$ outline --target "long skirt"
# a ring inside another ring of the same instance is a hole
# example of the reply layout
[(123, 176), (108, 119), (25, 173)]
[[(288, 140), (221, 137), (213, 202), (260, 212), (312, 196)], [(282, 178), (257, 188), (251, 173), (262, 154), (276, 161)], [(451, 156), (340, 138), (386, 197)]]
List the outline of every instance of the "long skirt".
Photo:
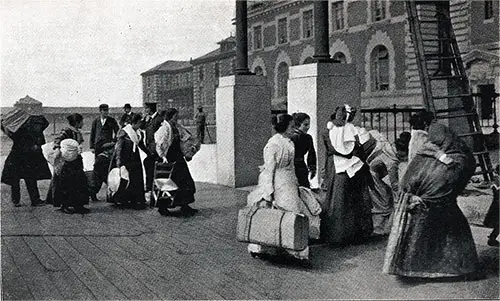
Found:
[(113, 201), (118, 204), (127, 205), (141, 205), (146, 203), (145, 199), (144, 188), (143, 175), (141, 162), (142, 161), (138, 160), (136, 161), (125, 165), (129, 174), (129, 185), (124, 191), (120, 191), (116, 193), (113, 197)]
[(351, 178), (344, 172), (336, 174), (328, 191), (324, 206), (325, 210), (322, 215), (321, 226), (321, 236), (327, 243), (334, 244), (340, 244), (357, 242), (361, 242), (365, 239), (372, 233), (373, 227), (371, 212), (372, 205), (368, 190), (368, 186), (370, 182), (368, 168), (364, 166)]
[(381, 235), (385, 235), (390, 233), (391, 228), (392, 224), (392, 218), (394, 198), (392, 188), (385, 182), (381, 179), (377, 173), (371, 172), (373, 183), (369, 187), (370, 197), (371, 197), (373, 206), (372, 211), (373, 229), (373, 233)]
[(52, 204), (56, 207), (71, 207), (78, 208), (89, 203), (89, 192), (87, 176), (83, 170), (83, 164), (82, 157), (78, 156), (74, 161), (61, 163), (63, 164), (59, 173), (55, 173), (51, 181), (47, 197), (47, 202)]
[(187, 205), (195, 201), (194, 195), (196, 191), (195, 184), (193, 179), (191, 175), (186, 161), (183, 159), (181, 160), (177, 160), (174, 167), (171, 177), (178, 187), (178, 189), (175, 193), (174, 197), (174, 201), (170, 207), (182, 206)]
[(383, 270), (384, 273), (410, 277), (421, 277), (430, 278), (459, 276), (475, 272), (478, 266), (477, 252), (468, 222), (455, 201), (451, 202), (432, 203), (426, 202), (427, 208), (420, 208), (409, 213), (406, 209), (411, 195), (406, 193), (401, 193), (395, 214), (386, 252)]

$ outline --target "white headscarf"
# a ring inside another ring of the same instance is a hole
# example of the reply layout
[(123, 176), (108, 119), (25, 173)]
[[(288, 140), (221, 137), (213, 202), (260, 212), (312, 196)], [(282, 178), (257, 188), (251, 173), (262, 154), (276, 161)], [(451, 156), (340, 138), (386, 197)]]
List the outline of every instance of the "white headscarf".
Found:
[(168, 150), (172, 143), (173, 139), (173, 133), (172, 128), (169, 122), (167, 121), (163, 121), (162, 124), (159, 129), (155, 132), (154, 137), (156, 146), (156, 150), (159, 156), (163, 158), (166, 157)]
[(133, 143), (133, 152), (136, 152), (140, 140), (139, 137), (138, 133), (133, 128), (131, 124), (128, 124), (124, 127), (123, 128), (124, 132), (127, 134)]

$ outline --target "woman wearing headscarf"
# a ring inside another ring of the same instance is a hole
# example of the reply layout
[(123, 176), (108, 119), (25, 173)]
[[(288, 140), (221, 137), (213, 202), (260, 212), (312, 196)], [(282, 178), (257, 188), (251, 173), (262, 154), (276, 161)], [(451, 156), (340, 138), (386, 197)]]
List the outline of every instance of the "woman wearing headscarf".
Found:
[[(291, 138), (295, 147), (295, 157), (294, 162), (296, 175), (298, 180), (299, 186), (310, 188), (309, 175), (312, 180), (316, 174), (316, 154), (312, 137), (307, 132), (310, 127), (310, 116), (304, 113), (294, 113), (292, 116), (294, 120), (294, 133)], [(305, 155), (307, 155), (307, 165), (304, 159)]]
[(133, 113), (129, 123), (124, 126), (117, 134), (117, 141), (115, 149), (114, 157), (112, 160), (112, 166), (115, 166), (127, 171), (129, 178), (129, 182), (127, 188), (123, 191), (118, 191), (113, 197), (115, 202), (122, 205), (136, 209), (146, 209), (146, 204), (143, 177), (142, 165), (140, 155), (140, 148), (146, 153), (147, 149), (142, 140), (139, 131), (142, 124), (142, 115)]
[[(169, 108), (165, 114), (165, 120), (155, 134), (156, 151), (163, 160), (174, 164), (171, 178), (178, 187), (174, 197), (174, 202), (167, 207), (170, 208), (181, 207), (181, 213), (185, 216), (192, 216), (198, 212), (198, 210), (188, 206), (195, 201), (194, 195), (196, 191), (195, 184), (190, 172), (181, 147), (181, 137), (177, 122), (178, 114), (178, 110), (174, 108)], [(171, 215), (164, 202), (158, 204), (160, 214), (166, 216)]]
[(356, 111), (348, 105), (336, 108), (333, 125), (329, 132), (329, 135), (333, 149), (333, 156), (335, 175), (328, 188), (324, 206), (324, 211), (321, 222), (321, 235), (323, 240), (333, 245), (362, 242), (372, 233), (373, 227), (371, 213), (372, 205), (368, 190), (370, 179), (368, 168), (360, 158), (362, 151), (362, 147), (359, 142), (358, 130), (352, 123)]
[(446, 126), (433, 122), (428, 129), (428, 141), (424, 143), (408, 166), (408, 170), (403, 177), (401, 184), (401, 191), (386, 252), (383, 272), (400, 276), (432, 278), (467, 275), (475, 272), (478, 265), (477, 253), (469, 224), (457, 204), (457, 196), (463, 191), (475, 169), (475, 161), (470, 150), (461, 139)]
[(411, 133), (411, 137), (409, 142), (409, 146), (408, 161), (409, 162), (415, 157), (418, 151), (428, 139), (428, 131), (427, 133), (428, 128), (431, 123), (433, 118), (432, 114), (426, 111), (422, 111), (412, 115), (410, 118)]
[(13, 203), (16, 207), (21, 206), (20, 201), (20, 180), (24, 179), (31, 202), (31, 206), (40, 206), (46, 203), (41, 201), (37, 184), (37, 180), (50, 179), (51, 175), (47, 162), (43, 156), (41, 147), (45, 142), (43, 131), (48, 125), (48, 121), (42, 116), (30, 116), (26, 122), (16, 132), (11, 133), (2, 126), (2, 131), (6, 132), (13, 142), (12, 148), (5, 162), (1, 179), (2, 182), (11, 186), (11, 198)]
[[(319, 214), (321, 210), (319, 205), (307, 190), (300, 190), (294, 168), (295, 148), (291, 138), (294, 132), (293, 117), (287, 114), (279, 116), (275, 129), (276, 133), (269, 139), (263, 151), (264, 165), (260, 167), (260, 171), (257, 188), (248, 195), (247, 200), (247, 205), (262, 205), (262, 199), (267, 205), (271, 205), (279, 209), (305, 215), (309, 218), (310, 225), (316, 221), (319, 226)], [(285, 252), (300, 260), (307, 260), (309, 257), (309, 247), (301, 251), (297, 251), (264, 246), (256, 244), (249, 244), (248, 249), (251, 254), (255, 255), (262, 254), (275, 255), (281, 252)], [(310, 237), (315, 234), (311, 232), (314, 227), (310, 227), (310, 233)]]
[[(49, 189), (47, 200), (48, 203), (52, 203), (55, 207), (61, 207), (61, 211), (66, 214), (81, 213), (88, 213), (90, 210), (84, 207), (89, 202), (89, 191), (87, 178), (83, 170), (83, 161), (81, 155), (81, 145), (84, 140), (80, 130), (83, 125), (83, 119), (82, 115), (76, 113), (67, 117), (69, 126), (63, 129), (60, 133), (54, 140), (54, 147), (56, 154), (54, 173)], [(65, 155), (61, 152), (61, 148), (68, 141), (68, 149), (72, 156), (71, 160), (65, 159)]]

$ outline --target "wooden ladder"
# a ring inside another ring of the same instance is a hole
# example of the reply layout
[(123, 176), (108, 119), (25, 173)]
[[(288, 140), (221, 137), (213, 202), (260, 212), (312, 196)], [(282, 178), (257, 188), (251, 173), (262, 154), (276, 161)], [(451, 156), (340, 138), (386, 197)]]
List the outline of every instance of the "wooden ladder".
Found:
[[(481, 169), (476, 171), (475, 175), (483, 175), (485, 181), (493, 180), (493, 171), (489, 153), (486, 147), (484, 138), (469, 82), (460, 53), (457, 41), (454, 33), (449, 11), (449, 1), (417, 1), (407, 0), (406, 5), (410, 30), (423, 92), (423, 99), (425, 108), (434, 114), (435, 118), (439, 120), (447, 119), (466, 118), (468, 125), (467, 131), (457, 136), (470, 140), (473, 146), (473, 153), (477, 160), (477, 166)], [(440, 89), (444, 84), (447, 88), (449, 83), (454, 87), (452, 92), (447, 93), (448, 89)]]

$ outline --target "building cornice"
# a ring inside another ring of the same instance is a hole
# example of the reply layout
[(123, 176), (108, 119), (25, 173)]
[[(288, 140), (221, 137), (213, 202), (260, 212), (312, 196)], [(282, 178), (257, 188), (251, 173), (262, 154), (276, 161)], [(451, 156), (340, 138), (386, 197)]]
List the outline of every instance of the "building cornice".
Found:
[(293, 1), (279, 1), (273, 4), (262, 7), (257, 8), (254, 10), (249, 10), (248, 13), (247, 19), (250, 21), (258, 17), (269, 15), (279, 14), (282, 11), (287, 9), (291, 7), (295, 7), (305, 3), (307, 1), (301, 0), (297, 0)]

